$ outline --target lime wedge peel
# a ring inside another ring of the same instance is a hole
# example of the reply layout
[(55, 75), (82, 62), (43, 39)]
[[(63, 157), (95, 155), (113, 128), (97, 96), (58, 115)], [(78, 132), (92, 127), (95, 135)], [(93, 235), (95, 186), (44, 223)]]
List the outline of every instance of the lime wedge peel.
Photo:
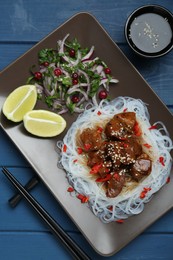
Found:
[(29, 111), (33, 109), (37, 101), (37, 94), (36, 87), (33, 85), (24, 85), (17, 88), (12, 92), (9, 95), (6, 99), (3, 106), (2, 110), (4, 115), (10, 120), (14, 122), (18, 122), (22, 121), (25, 114)]
[(36, 136), (43, 137), (53, 137), (58, 135), (62, 133), (66, 127), (66, 122), (63, 117), (55, 113), (45, 110), (32, 110), (25, 114), (24, 118), (23, 119), (25, 129), (30, 133)]
[(34, 107), (37, 101), (37, 91), (35, 85), (24, 85), (17, 88), (9, 94), (4, 103), (2, 110), (4, 115), (10, 120), (14, 122), (19, 122), (23, 121), (25, 129), (30, 133), (36, 136), (43, 137), (53, 137), (63, 132), (66, 127), (66, 122), (63, 117), (53, 112), (46, 110), (33, 110)]

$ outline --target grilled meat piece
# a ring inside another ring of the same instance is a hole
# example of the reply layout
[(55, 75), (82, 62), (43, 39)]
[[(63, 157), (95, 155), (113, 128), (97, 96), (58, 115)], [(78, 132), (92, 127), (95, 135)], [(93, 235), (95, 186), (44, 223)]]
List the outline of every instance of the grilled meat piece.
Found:
[(132, 176), (134, 180), (139, 181), (144, 177), (149, 175), (151, 172), (152, 167), (152, 163), (148, 155), (144, 153), (142, 154), (137, 158), (136, 162), (132, 165), (131, 172), (131, 176)]
[(115, 197), (121, 192), (125, 182), (125, 177), (122, 175), (117, 174), (119, 173), (115, 173), (115, 175), (114, 173), (112, 177), (107, 183), (107, 194), (106, 192), (107, 197), (113, 198)]
[(136, 138), (131, 138), (124, 142), (120, 141), (112, 141), (107, 143), (107, 153), (108, 157), (110, 157), (116, 167), (119, 167), (121, 164), (128, 165), (135, 162), (135, 160), (142, 152), (142, 148), (140, 144), (138, 142)]
[(136, 116), (134, 112), (128, 112), (124, 113), (121, 113), (114, 116), (107, 124), (105, 129), (105, 133), (108, 138), (112, 140), (118, 139), (119, 140), (123, 140), (132, 135), (134, 126), (136, 121)]
[(88, 128), (84, 129), (82, 133), (80, 135), (80, 139), (82, 143), (83, 149), (87, 152), (97, 150), (101, 147), (102, 141), (102, 139), (101, 132), (96, 130), (97, 129), (93, 129)]

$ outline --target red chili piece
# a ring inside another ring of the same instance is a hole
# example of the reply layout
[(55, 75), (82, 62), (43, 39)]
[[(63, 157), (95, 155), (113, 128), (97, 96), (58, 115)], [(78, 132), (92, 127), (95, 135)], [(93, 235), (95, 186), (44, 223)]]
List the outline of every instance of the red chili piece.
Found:
[(99, 170), (102, 166), (102, 164), (96, 164), (91, 168), (90, 173), (91, 174), (97, 174)]
[(138, 123), (136, 120), (134, 127), (134, 129), (133, 129), (136, 136), (140, 136), (141, 135), (141, 131)]
[(142, 191), (140, 195), (141, 200), (142, 199), (145, 198), (146, 194), (146, 192)]
[(168, 177), (166, 183), (168, 184), (170, 181), (170, 177)]
[(72, 162), (75, 163), (79, 160), (76, 159)]
[(115, 180), (119, 181), (120, 179), (120, 177), (118, 173), (114, 173), (113, 178), (114, 176)]
[(98, 178), (94, 181), (99, 182), (104, 182), (110, 180), (110, 179), (112, 175), (111, 174), (107, 174), (106, 177), (102, 178)]
[(97, 115), (101, 116), (99, 115), (103, 114), (99, 111), (98, 110)]
[(82, 154), (83, 153), (83, 149), (79, 147), (77, 149), (78, 154)]
[(91, 144), (86, 144), (88, 143), (84, 144), (84, 147), (87, 152), (91, 147)]
[(78, 194), (77, 197), (78, 199), (82, 200), (83, 196), (82, 194)]
[(127, 111), (127, 108), (126, 108), (122, 111), (125, 112)]
[(67, 150), (67, 145), (65, 143), (63, 146), (63, 152), (66, 152)]
[(160, 158), (159, 156), (159, 162), (164, 166), (165, 166), (164, 159), (165, 158), (161, 156)]
[(102, 133), (103, 132), (103, 128), (102, 127), (98, 127), (97, 130), (97, 132)]
[(156, 125), (152, 125), (152, 126), (148, 128), (149, 130), (156, 129), (157, 129), (157, 126)]
[(141, 199), (145, 198), (146, 194), (151, 190), (150, 186), (148, 189), (148, 187), (144, 187), (142, 192), (140, 193), (140, 197)]
[(84, 196), (81, 201), (81, 203), (87, 203), (89, 199), (88, 197)]
[(146, 193), (152, 189), (150, 188), (144, 187), (143, 191)]
[(145, 146), (147, 148), (151, 148), (152, 146), (150, 144), (146, 143), (142, 145)]
[(118, 219), (120, 220), (116, 220), (116, 222), (121, 224), (125, 222), (124, 221), (123, 219)]
[(89, 198), (88, 197), (83, 195), (84, 194), (78, 194), (77, 197), (80, 201), (81, 199), (81, 203), (85, 203), (88, 202)]
[(113, 206), (108, 207), (109, 210), (112, 211), (113, 210)]
[(69, 192), (73, 192), (74, 190), (74, 188), (72, 187), (70, 187), (66, 190)]
[(125, 143), (123, 144), (124, 148), (130, 147), (129, 146), (129, 144)]

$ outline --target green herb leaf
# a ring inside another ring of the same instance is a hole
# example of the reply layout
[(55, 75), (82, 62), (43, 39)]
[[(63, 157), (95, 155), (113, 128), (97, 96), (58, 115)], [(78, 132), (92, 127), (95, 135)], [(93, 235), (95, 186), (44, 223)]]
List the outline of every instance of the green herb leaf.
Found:
[(76, 104), (71, 102), (66, 105), (70, 112), (73, 113), (74, 111), (75, 105)]
[(93, 97), (97, 92), (100, 86), (99, 87), (100, 80), (98, 79), (94, 79), (91, 83), (91, 89), (89, 95), (91, 97)]

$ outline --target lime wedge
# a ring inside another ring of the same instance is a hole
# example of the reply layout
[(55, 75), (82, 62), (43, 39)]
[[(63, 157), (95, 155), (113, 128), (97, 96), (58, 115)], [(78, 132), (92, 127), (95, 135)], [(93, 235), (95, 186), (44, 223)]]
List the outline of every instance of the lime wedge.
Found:
[(24, 125), (24, 126), (28, 132), (34, 135), (41, 137), (52, 137), (58, 135), (63, 132), (66, 127), (66, 122), (63, 117), (53, 112), (52, 112), (45, 110), (33, 110), (26, 113), (23, 119)]
[(4, 103), (3, 108), (2, 110), (4, 115), (10, 120), (14, 122), (18, 122), (22, 121), (25, 114), (29, 111), (33, 109), (36, 103), (37, 99), (37, 94), (36, 87), (33, 85), (24, 85), (17, 88), (12, 92), (9, 95), (6, 99)]

